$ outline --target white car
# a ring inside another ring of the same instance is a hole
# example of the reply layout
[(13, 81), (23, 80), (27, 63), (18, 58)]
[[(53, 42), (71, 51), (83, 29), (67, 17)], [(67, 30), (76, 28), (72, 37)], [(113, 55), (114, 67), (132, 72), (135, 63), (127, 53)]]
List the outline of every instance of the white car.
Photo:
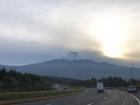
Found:
[(128, 87), (128, 92), (131, 93), (136, 93), (137, 92), (137, 88), (133, 85)]

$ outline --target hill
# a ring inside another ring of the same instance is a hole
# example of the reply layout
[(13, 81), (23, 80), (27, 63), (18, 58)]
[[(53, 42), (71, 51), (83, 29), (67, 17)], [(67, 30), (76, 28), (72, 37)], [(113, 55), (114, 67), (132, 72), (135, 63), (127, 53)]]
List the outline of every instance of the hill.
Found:
[[(64, 77), (78, 79), (88, 79), (92, 77), (97, 78), (99, 78), (111, 76), (117, 76), (129, 79), (130, 75), (130, 68), (113, 64), (110, 64), (106, 62), (102, 63), (97, 62), (85, 59), (75, 60), (70, 60), (60, 59), (56, 59), (58, 60), (53, 60), (40, 63), (34, 64), (25, 65), (21, 66), (17, 66), (15, 67), (17, 71), (23, 72), (36, 74), (41, 75), (47, 75), (51, 76)], [(136, 79), (140, 77), (140, 69), (136, 68), (133, 68), (133, 77), (137, 78)]]

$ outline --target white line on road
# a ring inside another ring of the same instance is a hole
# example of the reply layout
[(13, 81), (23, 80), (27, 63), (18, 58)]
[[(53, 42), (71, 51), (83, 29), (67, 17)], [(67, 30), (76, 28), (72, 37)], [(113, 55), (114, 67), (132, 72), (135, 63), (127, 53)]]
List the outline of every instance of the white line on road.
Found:
[(104, 97), (104, 100), (108, 99), (108, 97)]
[(130, 94), (138, 103), (140, 105), (140, 101), (137, 97), (132, 94)]
[(93, 105), (95, 103), (88, 103), (90, 104), (86, 104), (89, 105)]
[(45, 104), (48, 105), (53, 105), (53, 103), (49, 103), (51, 104)]

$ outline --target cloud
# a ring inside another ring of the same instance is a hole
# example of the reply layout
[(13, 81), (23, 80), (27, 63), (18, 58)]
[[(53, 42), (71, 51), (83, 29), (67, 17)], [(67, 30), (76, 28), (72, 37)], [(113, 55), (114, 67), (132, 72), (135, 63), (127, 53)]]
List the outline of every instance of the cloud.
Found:
[[(105, 60), (110, 61), (109, 58), (104, 56), (100, 49), (102, 47), (101, 43), (97, 39), (97, 35), (94, 34), (94, 26), (96, 28), (96, 23), (98, 18), (102, 17), (103, 14), (110, 13), (121, 16), (128, 22), (124, 37), (125, 41), (123, 44), (123, 48), (124, 48), (129, 52), (126, 52), (125, 56), (135, 55), (139, 56), (138, 52), (139, 46), (139, 39), (136, 38), (139, 37), (139, 31), (140, 25), (139, 27), (140, 18), (139, 20), (140, 14), (139, 15), (140, 7), (139, 9), (140, 1), (124, 0), (116, 0), (118, 1), (110, 0), (77, 0), (23, 0), (1, 0), (0, 3), (0, 46), (1, 48), (0, 53), (0, 57), (4, 58), (0, 62), (0, 63), (11, 64), (31, 63), (39, 60), (40, 61), (53, 58), (63, 54), (68, 51), (74, 50), (80, 51), (83, 55), (89, 58), (93, 57), (93, 59), (98, 60)], [(10, 62), (6, 57), (10, 58), (15, 59), (15, 61), (11, 60)], [(116, 61), (118, 60), (114, 59), (110, 62)], [(134, 43), (134, 42), (137, 43), (137, 48)], [(133, 48), (128, 48), (131, 46)], [(89, 31), (93, 32), (92, 34)]]

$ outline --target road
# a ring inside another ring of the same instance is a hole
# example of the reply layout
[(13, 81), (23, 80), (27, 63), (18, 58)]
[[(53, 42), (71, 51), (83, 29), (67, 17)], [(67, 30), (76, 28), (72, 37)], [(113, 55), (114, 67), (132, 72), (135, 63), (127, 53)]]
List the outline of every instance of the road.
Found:
[(139, 105), (135, 98), (131, 96), (131, 95), (126, 92), (121, 91), (117, 90), (105, 90), (105, 93), (96, 93), (96, 90), (91, 88), (90, 89), (86, 89), (86, 90), (80, 93), (76, 94), (72, 96), (61, 97), (56, 99), (40, 101), (28, 102), (29, 103), (15, 104), (18, 105)]

